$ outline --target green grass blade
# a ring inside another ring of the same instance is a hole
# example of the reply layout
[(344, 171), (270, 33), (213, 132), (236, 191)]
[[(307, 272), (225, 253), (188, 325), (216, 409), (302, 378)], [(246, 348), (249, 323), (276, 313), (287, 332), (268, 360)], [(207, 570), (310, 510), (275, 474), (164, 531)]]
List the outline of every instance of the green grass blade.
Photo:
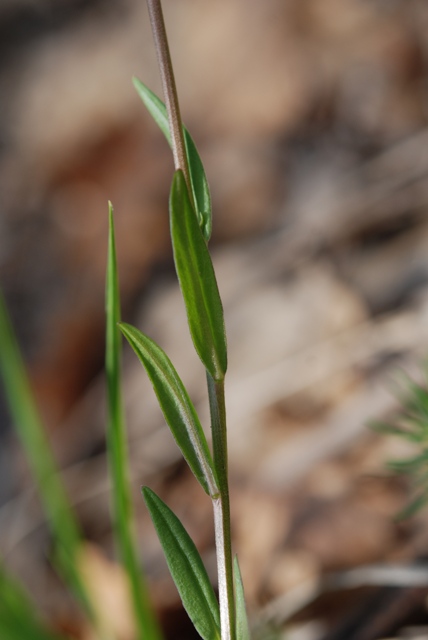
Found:
[(212, 460), (204, 433), (195, 409), (179, 376), (165, 352), (152, 340), (130, 325), (122, 324), (121, 329), (133, 349), (146, 370), (151, 381), (166, 421), (180, 449), (194, 474), (208, 495), (215, 496), (218, 492)]
[(246, 609), (244, 589), (239, 565), (237, 556), (235, 554), (234, 561), (234, 580), (235, 592), (236, 614), (236, 636), (237, 640), (250, 640), (250, 635), (247, 614)]
[(32, 604), (20, 586), (8, 575), (0, 565), (0, 639), (5, 640), (64, 640), (64, 639), (45, 628)]
[(210, 255), (194, 214), (183, 173), (179, 170), (175, 172), (171, 191), (170, 206), (171, 232), (176, 269), (185, 303), (190, 331), (197, 353), (214, 380), (221, 381), (224, 377), (227, 367), (227, 351), (222, 304)]
[(128, 577), (135, 616), (140, 640), (157, 640), (162, 637), (149, 601), (148, 589), (139, 565), (135, 542), (134, 524), (127, 459), (127, 442), (121, 390), (121, 334), (118, 324), (120, 320), (120, 304), (112, 206), (109, 203), (109, 243), (106, 290), (106, 364), (108, 407), (107, 447), (111, 477), (114, 527), (118, 549)]
[[(187, 158), (188, 160), (190, 177), (194, 200), (197, 206), (199, 223), (207, 243), (210, 238), (212, 229), (212, 213), (211, 198), (208, 183), (201, 159), (194, 142), (186, 128), (183, 127)], [(167, 111), (164, 103), (145, 85), (138, 78), (133, 78), (133, 82), (138, 94), (149, 112), (171, 146), (171, 139), (169, 127)]]
[(8, 405), (19, 436), (38, 487), (44, 509), (47, 515), (56, 545), (55, 555), (58, 560), (63, 577), (83, 603), (88, 613), (91, 614), (91, 609), (84, 585), (77, 568), (78, 564), (77, 560), (81, 542), (79, 529), (67, 497), (31, 391), (29, 382), (14, 333), (10, 322), (3, 298), (0, 293), (0, 372), (3, 378)]
[(145, 486), (143, 492), (144, 498), (164, 551), (167, 562), (173, 579), (176, 585), (185, 608), (197, 631), (204, 640), (220, 640), (220, 617), (218, 603), (205, 568), (196, 547), (179, 520), (175, 515), (155, 493)]

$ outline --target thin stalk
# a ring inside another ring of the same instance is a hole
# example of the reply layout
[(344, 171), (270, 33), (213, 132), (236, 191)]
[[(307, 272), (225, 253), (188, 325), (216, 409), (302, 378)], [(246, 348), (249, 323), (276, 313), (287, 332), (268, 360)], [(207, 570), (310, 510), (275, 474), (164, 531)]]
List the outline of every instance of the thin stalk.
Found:
[(166, 32), (162, 8), (160, 0), (147, 0), (148, 7), (151, 25), (162, 83), (166, 108), (167, 108), (175, 169), (180, 169), (183, 171), (190, 196), (192, 199), (192, 193), (188, 163), (184, 139), (183, 128), (174, 74)]
[(228, 462), (226, 416), (224, 388), (224, 381), (214, 381), (211, 375), (207, 373), (213, 445), (214, 463), (219, 485), (220, 497), (213, 501), (218, 574), (221, 629), (221, 640), (235, 640), (236, 636), (235, 627), (235, 608), (233, 582), (233, 563), (231, 539), (230, 504), (228, 478)]

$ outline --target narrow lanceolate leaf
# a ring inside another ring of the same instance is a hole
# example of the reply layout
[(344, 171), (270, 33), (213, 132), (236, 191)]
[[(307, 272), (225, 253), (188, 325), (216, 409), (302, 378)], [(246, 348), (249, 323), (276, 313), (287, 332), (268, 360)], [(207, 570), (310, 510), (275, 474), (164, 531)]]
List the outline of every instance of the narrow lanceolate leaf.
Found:
[(215, 381), (223, 380), (227, 367), (227, 352), (223, 310), (211, 258), (199, 227), (190, 201), (184, 175), (180, 169), (174, 175), (170, 199), (171, 232), (175, 264), (186, 308), (190, 332), (197, 352), (201, 360)]
[(170, 360), (163, 350), (152, 340), (130, 325), (120, 324), (122, 331), (146, 370), (153, 386), (166, 421), (175, 439), (191, 469), (208, 495), (213, 497), (219, 494), (212, 461), (205, 435), (194, 407), (183, 384)]
[(112, 501), (114, 526), (117, 546), (128, 578), (138, 633), (139, 640), (159, 640), (161, 635), (149, 601), (148, 589), (141, 571), (135, 544), (134, 521), (131, 498), (127, 453), (126, 430), (122, 403), (120, 359), (121, 355), (121, 334), (118, 324), (120, 320), (120, 304), (112, 207), (109, 203), (109, 243), (106, 286), (106, 365), (108, 412), (107, 447), (112, 483)]
[(200, 556), (193, 542), (177, 517), (155, 493), (145, 486), (143, 492), (144, 498), (164, 551), (167, 562), (173, 579), (176, 585), (185, 608), (197, 631), (204, 640), (220, 640), (220, 622), (219, 607), (207, 573)]
[(85, 605), (88, 612), (92, 612), (83, 582), (77, 568), (76, 558), (81, 544), (79, 529), (70, 505), (39, 415), (24, 365), (3, 298), (0, 293), (0, 370), (4, 383), (6, 399), (21, 442), (38, 487), (41, 498), (54, 538), (56, 547), (55, 556), (59, 561), (63, 576)]
[[(212, 215), (211, 198), (208, 183), (201, 159), (194, 142), (186, 128), (183, 126), (184, 137), (189, 168), (190, 177), (194, 200), (196, 204), (199, 223), (203, 233), (206, 243), (210, 239), (212, 227)], [(167, 111), (164, 103), (146, 86), (138, 79), (134, 77), (133, 82), (137, 92), (151, 115), (165, 136), (171, 147), (171, 137), (169, 128)]]
[(47, 629), (39, 618), (34, 607), (20, 586), (8, 575), (0, 565), (0, 638), (7, 640), (60, 640), (59, 636), (53, 633)]
[(235, 593), (236, 615), (236, 640), (250, 640), (250, 636), (245, 601), (244, 589), (237, 556), (234, 556), (234, 577)]

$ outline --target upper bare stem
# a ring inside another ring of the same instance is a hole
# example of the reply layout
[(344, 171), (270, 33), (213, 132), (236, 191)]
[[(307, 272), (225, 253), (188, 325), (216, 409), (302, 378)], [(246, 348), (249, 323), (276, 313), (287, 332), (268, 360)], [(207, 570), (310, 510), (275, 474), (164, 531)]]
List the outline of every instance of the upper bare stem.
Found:
[(162, 82), (170, 129), (175, 169), (181, 169), (185, 177), (189, 193), (192, 194), (190, 186), (190, 181), (189, 172), (184, 140), (183, 129), (174, 75), (166, 32), (162, 8), (160, 0), (147, 0), (151, 24)]

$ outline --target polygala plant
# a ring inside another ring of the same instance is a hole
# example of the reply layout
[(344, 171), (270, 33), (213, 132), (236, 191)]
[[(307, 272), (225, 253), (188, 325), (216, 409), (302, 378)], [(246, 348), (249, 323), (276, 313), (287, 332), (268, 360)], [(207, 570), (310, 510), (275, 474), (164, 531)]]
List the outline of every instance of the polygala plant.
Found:
[(172, 363), (160, 347), (133, 327), (121, 325), (122, 331), (145, 368), (152, 383), (165, 418), (188, 464), (213, 504), (219, 591), (218, 605), (200, 556), (180, 522), (165, 504), (148, 488), (143, 489), (144, 498), (155, 526), (171, 572), (185, 607), (198, 633), (206, 640), (243, 640), (249, 637), (241, 577), (237, 560), (232, 558), (224, 382), (227, 366), (227, 348), (222, 305), (208, 246), (211, 230), (211, 202), (208, 185), (203, 166), (191, 137), (182, 124), (175, 83), (160, 0), (147, 0), (165, 97), (165, 105), (140, 81), (134, 80), (137, 92), (172, 146), (175, 168), (169, 202), (171, 235), (175, 266), (186, 309), (190, 332), (195, 349), (206, 370), (211, 420), (213, 451), (212, 457), (196, 411)]
[[(201, 558), (193, 542), (179, 520), (165, 503), (148, 487), (143, 487), (143, 495), (164, 551), (169, 568), (187, 612), (200, 636), (205, 640), (249, 640), (249, 633), (242, 581), (237, 559), (232, 556), (228, 471), (227, 438), (224, 383), (227, 366), (227, 348), (222, 305), (208, 246), (211, 233), (211, 199), (205, 172), (194, 142), (182, 123), (160, 0), (147, 0), (165, 97), (165, 104), (139, 80), (134, 79), (135, 88), (172, 148), (175, 167), (169, 202), (171, 237), (175, 266), (185, 305), (191, 337), (196, 351), (206, 371), (212, 431), (212, 454), (195, 408), (175, 368), (162, 348), (134, 327), (120, 322), (120, 307), (112, 206), (109, 204), (109, 242), (106, 289), (106, 364), (108, 407), (107, 446), (112, 488), (112, 510), (117, 548), (128, 582), (138, 640), (159, 640), (162, 636), (151, 606), (146, 582), (139, 566), (128, 470), (126, 433), (121, 391), (120, 357), (121, 353), (121, 333), (126, 337), (149, 376), (166, 421), (191, 470), (212, 502), (217, 556), (219, 601), (216, 596)], [(114, 632), (105, 625), (105, 619), (87, 587), (82, 569), (83, 538), (60, 477), (33, 398), (22, 360), (4, 304), (0, 297), (0, 367), (12, 416), (35, 478), (52, 533), (54, 551), (53, 560), (63, 579), (80, 602), (99, 640), (114, 640)], [(52, 633), (40, 620), (28, 598), (0, 564), (0, 638), (7, 640), (59, 640), (62, 636)]]

